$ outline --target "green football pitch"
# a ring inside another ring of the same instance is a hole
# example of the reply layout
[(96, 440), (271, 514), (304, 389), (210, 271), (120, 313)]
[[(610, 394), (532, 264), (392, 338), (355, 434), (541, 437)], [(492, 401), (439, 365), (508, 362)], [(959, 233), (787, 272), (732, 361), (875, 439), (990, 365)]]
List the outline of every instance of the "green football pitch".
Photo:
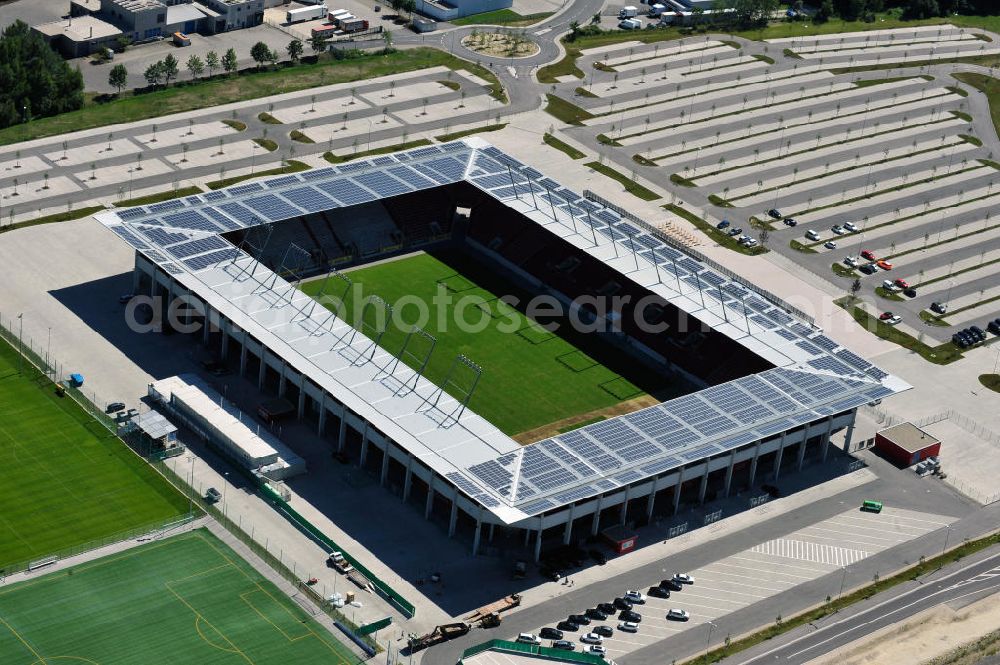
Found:
[[(567, 418), (606, 408), (649, 393), (660, 393), (667, 387), (665, 378), (641, 366), (637, 360), (608, 346), (594, 335), (575, 332), (563, 324), (552, 334), (515, 309), (498, 300), (498, 296), (515, 296), (522, 304), (531, 297), (484, 267), (470, 255), (456, 251), (411, 256), (352, 270), (346, 274), (357, 287), (348, 292), (342, 312), (355, 327), (364, 312), (365, 323), (374, 323), (374, 310), (356, 306), (356, 301), (374, 295), (394, 306), (394, 321), (385, 332), (381, 345), (394, 355), (403, 347), (409, 326), (417, 323), (437, 341), (424, 375), (440, 386), (450, 372), (455, 356), (462, 353), (483, 369), (469, 407), (510, 436)], [(402, 358), (412, 367), (419, 366), (429, 344), (410, 341), (409, 353)], [(456, 387), (449, 387), (449, 394), (458, 395), (470, 385), (471, 374), (456, 375)], [(435, 308), (431, 304), (438, 293), (447, 293), (455, 299), (450, 306)], [(302, 287), (307, 294), (316, 295), (325, 283), (322, 279), (305, 283)], [(430, 306), (428, 320), (420, 322), (415, 300)], [(326, 295), (341, 295), (331, 279)], [(459, 319), (478, 325), (469, 330), (456, 324)]]
[(311, 665), (347, 665), (360, 661), (301, 608), (209, 532), (200, 529), (0, 589), (0, 663), (7, 665), (54, 665), (71, 662), (93, 665), (147, 665), (175, 663), (179, 665)]
[(25, 362), (19, 375), (16, 351), (0, 340), (0, 569), (9, 569), (35, 559), (86, 546), (126, 531), (159, 525), (188, 512), (188, 501), (145, 463), (69, 398), (56, 397), (52, 383)]

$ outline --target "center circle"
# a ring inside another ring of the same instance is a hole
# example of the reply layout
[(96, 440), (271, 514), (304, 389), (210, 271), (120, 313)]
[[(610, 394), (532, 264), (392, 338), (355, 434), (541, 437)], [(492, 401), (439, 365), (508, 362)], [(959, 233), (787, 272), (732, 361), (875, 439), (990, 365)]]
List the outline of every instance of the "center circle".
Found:
[(519, 58), (531, 57), (540, 51), (538, 44), (519, 33), (511, 32), (481, 32), (475, 31), (462, 39), (461, 43), (467, 49), (480, 54), (496, 57)]

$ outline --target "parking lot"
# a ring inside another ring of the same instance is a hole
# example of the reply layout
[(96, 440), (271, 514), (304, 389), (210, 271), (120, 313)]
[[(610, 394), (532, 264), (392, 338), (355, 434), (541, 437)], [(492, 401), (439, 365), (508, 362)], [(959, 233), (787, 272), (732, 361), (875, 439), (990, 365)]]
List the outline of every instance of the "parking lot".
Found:
[[(943, 530), (952, 522), (952, 518), (895, 508), (887, 507), (879, 514), (866, 513), (853, 509), (690, 571), (675, 571), (666, 566), (662, 570), (662, 579), (670, 578), (677, 572), (686, 572), (693, 577), (695, 583), (682, 585), (682, 591), (672, 591), (670, 598), (648, 597), (648, 587), (637, 590), (647, 595), (644, 603), (633, 605), (641, 617), (636, 633), (618, 631), (619, 619), (617, 613), (605, 620), (593, 619), (576, 632), (564, 631), (564, 639), (576, 643), (576, 651), (589, 648), (579, 642), (581, 637), (599, 625), (612, 626), (614, 635), (602, 640), (608, 658), (625, 664), (629, 653), (654, 644), (681, 631), (699, 629), (708, 631), (704, 627), (730, 613), (840, 569), (848, 569), (857, 562), (896, 545)], [(666, 619), (671, 608), (685, 610), (690, 618), (685, 621)], [(725, 639), (725, 633), (721, 631), (714, 636), (715, 644)], [(613, 598), (594, 599), (592, 608), (600, 602), (614, 602)], [(555, 617), (548, 626), (554, 626), (565, 617)], [(650, 579), (648, 585), (658, 585), (661, 579)], [(576, 613), (582, 614), (590, 608), (580, 607)], [(831, 596), (837, 596), (838, 588), (830, 589)], [(543, 640), (548, 646), (554, 640)]]
[[(671, 193), (668, 199), (712, 225), (730, 219), (730, 229), (756, 241), (764, 228), (768, 236), (761, 243), (846, 291), (854, 277), (862, 279), (862, 295), (877, 313), (889, 310), (901, 316), (902, 329), (944, 342), (960, 329), (974, 323), (984, 328), (1000, 311), (994, 264), (1000, 256), (1000, 225), (991, 216), (998, 199), (995, 133), (980, 93), (952, 77), (947, 60), (1000, 53), (999, 42), (978, 31), (946, 25), (757, 42), (694, 37), (658, 44), (627, 43), (585, 51), (578, 63), (585, 76), (558, 85), (559, 93), (594, 116), (565, 132), (583, 142), (598, 142), (619, 171)], [(892, 264), (891, 273), (864, 274), (843, 261), (866, 249)], [(917, 295), (876, 291), (886, 277), (905, 280)], [(947, 315), (933, 327), (923, 323), (933, 302), (947, 303)], [(796, 221), (794, 227), (765, 214), (771, 208)], [(875, 69), (891, 63), (899, 69)], [(856, 231), (842, 229), (850, 221)]]

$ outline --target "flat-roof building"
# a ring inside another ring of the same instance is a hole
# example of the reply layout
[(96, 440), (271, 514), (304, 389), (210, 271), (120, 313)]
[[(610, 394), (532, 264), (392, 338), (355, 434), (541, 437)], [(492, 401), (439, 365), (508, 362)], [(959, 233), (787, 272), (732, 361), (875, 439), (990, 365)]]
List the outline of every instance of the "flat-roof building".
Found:
[(43, 37), (55, 49), (66, 58), (85, 57), (103, 48), (114, 48), (122, 31), (113, 25), (91, 15), (83, 15), (34, 26), (32, 29)]
[(940, 453), (940, 440), (909, 422), (904, 422), (877, 432), (875, 438), (875, 448), (892, 461), (904, 468), (918, 463), (930, 457), (937, 457)]

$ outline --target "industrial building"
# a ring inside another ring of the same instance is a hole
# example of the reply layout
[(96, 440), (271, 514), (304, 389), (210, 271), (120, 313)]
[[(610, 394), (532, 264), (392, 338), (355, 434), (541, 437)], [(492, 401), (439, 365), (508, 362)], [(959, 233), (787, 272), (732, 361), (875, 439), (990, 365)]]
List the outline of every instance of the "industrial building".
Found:
[(902, 467), (909, 467), (931, 457), (937, 457), (940, 453), (940, 441), (932, 435), (922, 430), (910, 422), (905, 422), (882, 430), (876, 433), (874, 445), (875, 449), (892, 462)]
[(514, 0), (416, 0), (416, 8), (417, 12), (438, 21), (447, 21), (475, 14), (510, 8)]
[[(180, 297), (199, 308), (208, 324), (189, 334), (264, 393), (286, 398), (334, 451), (370, 471), (390, 491), (471, 544), (473, 553), (519, 545), (539, 556), (544, 549), (597, 534), (614, 525), (641, 525), (660, 515), (772, 481), (809, 463), (826, 463), (833, 433), (846, 429), (845, 448), (849, 447), (857, 408), (910, 388), (903, 380), (886, 373), (823, 334), (808, 317), (687, 248), (636, 217), (591, 194), (582, 196), (476, 137), (243, 184), (221, 190), (131, 209), (102, 211), (94, 217), (136, 250), (134, 290), (169, 303)], [(618, 333), (621, 351), (690, 381), (696, 390), (658, 404), (522, 446), (468, 407), (468, 396), (448, 393), (378, 345), (378, 334), (353, 328), (294, 286), (306, 272), (329, 272), (327, 244), (351, 247), (347, 260), (362, 263), (434, 242), (452, 242), (561, 300), (579, 297), (572, 281), (559, 278), (560, 257), (571, 256), (581, 272), (636, 296), (655, 298), (659, 308), (693, 327), (654, 335)], [(337, 232), (355, 234), (351, 243), (336, 240)], [(287, 258), (298, 253), (304, 258), (293, 266)]]
[(213, 34), (260, 25), (263, 21), (265, 0), (73, 0), (69, 18), (34, 27), (52, 46), (67, 58), (86, 56), (103, 48), (115, 48), (120, 36), (124, 36), (134, 44), (157, 40), (177, 32), (186, 33)]

